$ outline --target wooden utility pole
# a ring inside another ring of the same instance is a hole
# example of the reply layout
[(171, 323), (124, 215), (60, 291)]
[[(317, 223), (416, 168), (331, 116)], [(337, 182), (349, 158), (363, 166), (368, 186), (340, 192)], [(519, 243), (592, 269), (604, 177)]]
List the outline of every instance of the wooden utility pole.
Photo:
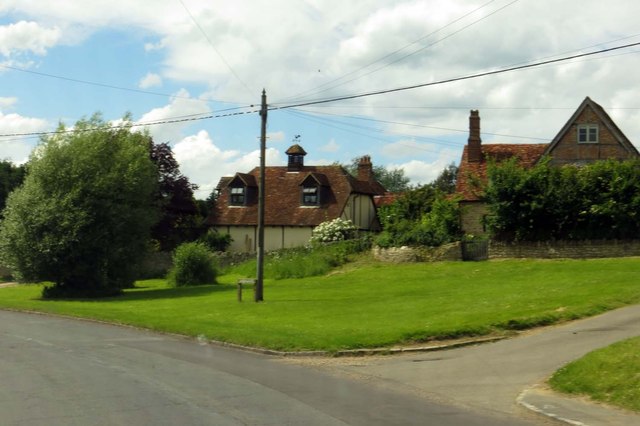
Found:
[(264, 226), (265, 204), (265, 169), (266, 141), (267, 107), (266, 92), (263, 88), (260, 114), (261, 118), (260, 153), (259, 193), (258, 214), (258, 239), (257, 262), (257, 276), (255, 290), (254, 294), (255, 302), (259, 302), (263, 301), (263, 283), (264, 261)]

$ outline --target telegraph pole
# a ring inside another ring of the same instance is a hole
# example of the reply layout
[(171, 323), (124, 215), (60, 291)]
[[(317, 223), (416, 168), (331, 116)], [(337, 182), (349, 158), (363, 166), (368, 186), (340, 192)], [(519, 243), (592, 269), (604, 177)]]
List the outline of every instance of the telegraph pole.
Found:
[(263, 283), (264, 261), (264, 225), (265, 203), (265, 166), (266, 144), (267, 106), (266, 90), (263, 89), (260, 114), (261, 120), (260, 151), (259, 196), (258, 209), (258, 239), (257, 262), (257, 276), (255, 290), (254, 294), (255, 302), (259, 302), (263, 301)]

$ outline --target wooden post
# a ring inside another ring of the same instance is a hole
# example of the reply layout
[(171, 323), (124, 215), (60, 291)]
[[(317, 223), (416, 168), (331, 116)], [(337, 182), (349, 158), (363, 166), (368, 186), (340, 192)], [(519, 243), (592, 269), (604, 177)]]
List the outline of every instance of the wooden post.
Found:
[(260, 114), (261, 118), (260, 153), (260, 175), (259, 192), (258, 215), (258, 239), (257, 262), (257, 276), (254, 296), (255, 302), (263, 301), (263, 283), (264, 261), (264, 224), (265, 202), (265, 169), (266, 141), (267, 107), (266, 90), (263, 89)]

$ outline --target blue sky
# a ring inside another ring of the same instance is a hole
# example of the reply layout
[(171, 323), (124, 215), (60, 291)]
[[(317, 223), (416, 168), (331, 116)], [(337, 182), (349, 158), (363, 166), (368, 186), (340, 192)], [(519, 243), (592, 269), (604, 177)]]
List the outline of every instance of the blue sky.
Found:
[[(38, 139), (7, 134), (52, 131), (60, 120), (71, 126), (76, 120), (100, 110), (107, 120), (116, 120), (128, 111), (137, 123), (196, 114), (224, 114), (226, 109), (258, 105), (263, 87), (272, 106), (420, 84), (640, 41), (639, 4), (633, 0), (617, 0), (612, 4), (597, 1), (507, 0), (367, 0), (351, 2), (332, 0), (216, 1), (184, 0), (38, 1), (4, 0), (0, 6), (0, 158), (24, 163)], [(587, 95), (603, 106), (637, 147), (640, 140), (640, 103), (637, 99), (638, 76), (639, 47), (560, 64), (448, 84), (309, 107), (270, 111), (267, 164), (285, 164), (284, 152), (297, 134), (307, 153), (306, 164), (344, 163), (368, 153), (375, 164), (404, 169), (414, 183), (431, 181), (447, 164), (458, 162), (467, 137), (469, 109), (480, 109), (483, 143), (537, 143), (551, 140)], [(198, 196), (205, 198), (222, 176), (249, 170), (258, 164), (259, 116), (253, 114), (147, 127), (157, 142), (170, 142), (184, 174), (201, 187)]]

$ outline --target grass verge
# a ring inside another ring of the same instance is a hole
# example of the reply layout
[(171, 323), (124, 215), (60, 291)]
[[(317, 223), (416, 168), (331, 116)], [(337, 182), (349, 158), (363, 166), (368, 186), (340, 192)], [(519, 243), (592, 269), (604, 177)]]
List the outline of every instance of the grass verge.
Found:
[(640, 337), (635, 337), (592, 352), (557, 371), (552, 377), (549, 382), (553, 389), (563, 393), (588, 396), (595, 400), (640, 412)]
[[(135, 289), (127, 290), (124, 296), (95, 300), (67, 300), (49, 301), (40, 299), (41, 285), (28, 285), (0, 289), (0, 307), (56, 313), (135, 325), (152, 329), (280, 350), (336, 350), (369, 347), (380, 347), (454, 337), (495, 334), (592, 315), (628, 304), (640, 302), (640, 286), (636, 283), (640, 272), (640, 259), (624, 258), (619, 259), (569, 260), (519, 260), (480, 262), (448, 262), (392, 265), (372, 262), (348, 264), (327, 275), (300, 279), (265, 280), (264, 303), (237, 302), (235, 283), (240, 276), (229, 274), (218, 277), (220, 284), (193, 288), (170, 288), (164, 280), (141, 281)], [(245, 300), (252, 300), (251, 295), (245, 294)]]

